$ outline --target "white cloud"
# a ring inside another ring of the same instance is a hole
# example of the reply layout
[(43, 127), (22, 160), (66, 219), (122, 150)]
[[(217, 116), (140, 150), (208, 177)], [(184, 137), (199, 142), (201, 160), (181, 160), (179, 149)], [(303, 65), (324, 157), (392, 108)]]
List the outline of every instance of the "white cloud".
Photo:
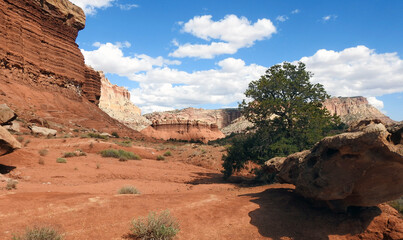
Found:
[(330, 20), (335, 20), (337, 17), (337, 15), (328, 15), (323, 17), (322, 16), (322, 20), (325, 22), (329, 21)]
[(380, 110), (383, 109), (384, 105), (383, 101), (379, 100), (375, 97), (368, 97), (367, 99), (369, 103), (370, 104), (376, 108)]
[(136, 4), (118, 4), (119, 8), (122, 10), (128, 11), (134, 8), (138, 8), (139, 6)]
[[(335, 51), (322, 49), (318, 51), (312, 56), (299, 59), (306, 64), (308, 70), (314, 73), (312, 80), (313, 82), (323, 84), (328, 93), (334, 96), (359, 96), (374, 97), (399, 92), (403, 92), (403, 60), (395, 53), (383, 53), (379, 54), (365, 46), (359, 46), (345, 49), (339, 52)], [(368, 98), (377, 108), (382, 106), (380, 102), (374, 98)]]
[(165, 59), (161, 57), (153, 58), (143, 54), (139, 55), (132, 56), (124, 56), (122, 49), (130, 47), (132, 45), (127, 41), (122, 43), (118, 42), (114, 44), (110, 43), (105, 43), (105, 44), (97, 42), (92, 45), (99, 48), (92, 51), (88, 51), (81, 49), (81, 51), (84, 55), (86, 64), (91, 66), (97, 70), (101, 70), (108, 73), (112, 73), (117, 74), (121, 76), (130, 76), (138, 72), (151, 70), (155, 66), (161, 67), (166, 65), (170, 65), (172, 64), (177, 65), (181, 63), (178, 61), (173, 61)]
[(78, 6), (82, 8), (86, 14), (93, 15), (96, 13), (96, 9), (99, 8), (106, 8), (112, 6), (112, 2), (116, 1), (114, 0), (69, 0), (73, 3)]
[(300, 10), (298, 9), (296, 9), (291, 12), (292, 14), (296, 14), (300, 12)]
[(131, 91), (132, 101), (142, 109), (144, 113), (166, 109), (177, 109), (202, 104), (228, 104), (242, 100), (244, 97), (244, 92), (250, 81), (257, 79), (265, 72), (266, 68), (255, 64), (246, 65), (242, 59), (227, 58), (217, 63), (220, 69), (214, 69), (202, 71), (197, 71), (190, 73), (166, 67), (158, 68), (153, 69), (145, 73), (137, 74), (130, 79), (140, 82), (140, 87)]
[(282, 16), (277, 16), (276, 20), (282, 22), (284, 22), (289, 19), (288, 18), (286, 15), (280, 15)]
[[(228, 15), (218, 21), (213, 21), (211, 15), (205, 15), (203, 16), (197, 16), (182, 25), (182, 31), (193, 35), (197, 37), (212, 43), (209, 44), (193, 44), (187, 43), (183, 45), (179, 45), (177, 50), (171, 53), (170, 56), (177, 57), (188, 57), (211, 58), (217, 55), (224, 54), (234, 54), (241, 48), (253, 46), (255, 41), (266, 39), (270, 38), (272, 34), (276, 33), (276, 29), (272, 22), (268, 19), (263, 18), (252, 24), (247, 18), (243, 17), (239, 18), (235, 15)], [(217, 42), (211, 42), (212, 39), (220, 40)]]

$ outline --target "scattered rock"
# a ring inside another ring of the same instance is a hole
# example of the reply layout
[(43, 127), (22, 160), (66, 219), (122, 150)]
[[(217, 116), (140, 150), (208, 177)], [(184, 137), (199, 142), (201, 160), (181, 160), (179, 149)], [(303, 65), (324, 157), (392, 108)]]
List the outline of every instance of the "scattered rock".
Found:
[(46, 128), (45, 127), (31, 126), (30, 128), (32, 133), (34, 134), (38, 134), (46, 136), (55, 136), (57, 134), (57, 130)]
[(323, 139), (310, 150), (293, 154), (285, 158), (277, 158), (269, 160), (266, 167), (273, 172), (277, 172), (277, 179), (281, 182), (295, 184), (296, 192), (309, 199), (325, 201), (332, 210), (343, 211), (349, 206), (374, 206), (380, 203), (396, 199), (403, 195), (403, 149), (402, 138), (403, 124), (393, 127), (388, 131), (384, 125), (375, 120), (363, 122), (352, 128), (352, 131)]
[(30, 123), (37, 125), (42, 127), (49, 128), (50, 126), (47, 120), (42, 118), (32, 118), (34, 119), (30, 119), (29, 122)]
[(15, 119), (17, 116), (12, 109), (11, 109), (5, 104), (0, 104), (0, 125), (3, 125), (7, 124)]
[(13, 121), (12, 120), (11, 125), (4, 125), (3, 127), (8, 130), (14, 132), (20, 132), (20, 125), (17, 121)]
[(0, 156), (11, 152), (15, 150), (15, 149), (19, 149), (22, 147), (20, 142), (19, 142), (15, 139), (13, 135), (12, 135), (4, 128), (0, 126)]

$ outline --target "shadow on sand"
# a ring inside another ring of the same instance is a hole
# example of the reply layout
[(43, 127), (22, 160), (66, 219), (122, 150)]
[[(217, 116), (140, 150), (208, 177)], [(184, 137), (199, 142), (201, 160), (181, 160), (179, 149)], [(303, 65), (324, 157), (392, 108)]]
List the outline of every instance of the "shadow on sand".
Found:
[(259, 233), (263, 236), (278, 240), (283, 237), (283, 239), (304, 240), (306, 239), (315, 240), (329, 239), (328, 235), (353, 235), (363, 233), (373, 218), (381, 214), (381, 210), (377, 207), (365, 208), (353, 208), (349, 209), (348, 213), (334, 213), (327, 209), (321, 208), (316, 208), (310, 203), (295, 193), (293, 189), (285, 188), (278, 188), (276, 189), (268, 189), (260, 193), (243, 195), (253, 197), (251, 201), (259, 205), (259, 208), (249, 213), (251, 219), (250, 223), (258, 228)]
[(13, 166), (9, 166), (0, 164), (0, 174), (6, 174), (10, 172), (17, 167)]
[(192, 180), (185, 183), (194, 185), (203, 184), (223, 184), (227, 183), (240, 185), (238, 186), (240, 187), (244, 186), (247, 187), (255, 186), (251, 183), (253, 179), (239, 176), (232, 176), (228, 179), (224, 180), (223, 175), (224, 174), (218, 173), (212, 173), (194, 172), (196, 173), (192, 173), (197, 176)]

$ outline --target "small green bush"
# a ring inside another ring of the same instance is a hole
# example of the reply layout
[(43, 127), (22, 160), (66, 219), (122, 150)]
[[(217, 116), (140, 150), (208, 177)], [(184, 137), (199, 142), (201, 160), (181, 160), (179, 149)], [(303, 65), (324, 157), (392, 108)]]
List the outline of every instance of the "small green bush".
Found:
[(388, 203), (391, 207), (395, 208), (400, 214), (403, 214), (403, 197), (401, 198), (396, 200), (390, 201)]
[(108, 136), (102, 135), (98, 133), (87, 133), (89, 134), (85, 134), (81, 135), (81, 138), (93, 138), (107, 140), (110, 138)]
[(154, 212), (150, 212), (148, 216), (144, 218), (133, 219), (131, 223), (131, 228), (130, 230), (133, 236), (138, 239), (151, 240), (169, 240), (173, 239), (180, 229), (177, 220), (170, 216), (170, 211), (166, 210), (158, 214)]
[(38, 227), (34, 226), (36, 227), (26, 229), (25, 234), (19, 236), (14, 234), (12, 240), (62, 240), (63, 238), (59, 232), (58, 234), (58, 231), (51, 227)]
[(117, 142), (119, 141), (114, 141), (114, 143), (120, 146), (127, 147), (131, 147), (132, 145), (132, 141), (128, 140), (123, 140), (125, 141)]
[(7, 180), (6, 189), (9, 190), (15, 189), (18, 187), (16, 187), (18, 183), (18, 181), (12, 179), (8, 179), (10, 180)]
[(47, 155), (49, 151), (46, 149), (42, 149), (37, 152), (41, 155), (39, 156), (46, 156)]
[(167, 151), (162, 155), (167, 156), (172, 156), (172, 155), (171, 151)]
[(67, 160), (64, 158), (57, 158), (56, 162), (59, 163), (67, 163)]
[(112, 134), (110, 134), (116, 138), (120, 138), (117, 132), (112, 132)]
[(68, 158), (77, 156), (78, 155), (74, 152), (67, 152), (63, 154), (63, 158)]
[(111, 149), (107, 149), (100, 152), (100, 153), (102, 157), (111, 157), (120, 159), (133, 160), (141, 160), (141, 157), (135, 153), (122, 150)]
[(159, 160), (165, 160), (165, 157), (161, 155), (159, 155), (157, 156), (157, 160), (161, 161)]
[(140, 192), (133, 186), (126, 186), (122, 187), (122, 188), (118, 190), (118, 194), (140, 194)]

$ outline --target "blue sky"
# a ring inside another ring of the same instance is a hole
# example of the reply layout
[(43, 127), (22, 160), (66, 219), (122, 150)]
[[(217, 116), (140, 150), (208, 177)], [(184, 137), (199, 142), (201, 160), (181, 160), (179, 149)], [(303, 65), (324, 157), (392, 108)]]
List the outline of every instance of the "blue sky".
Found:
[(243, 1), (177, 0), (168, 1), (164, 0), (71, 0), (85, 10), (87, 17), (86, 28), (80, 32), (77, 41), (87, 63), (96, 69), (104, 71), (111, 82), (128, 88), (131, 92), (131, 100), (145, 112), (192, 107), (214, 108), (234, 107), (244, 98), (243, 93), (250, 81), (258, 79), (268, 67), (286, 61), (293, 62), (301, 60), (306, 63), (308, 70), (315, 74), (311, 81), (321, 83), (332, 96), (366, 96), (372, 104), (395, 120), (403, 120), (403, 43), (403, 1), (395, 0), (316, 1), (258, 0)]

